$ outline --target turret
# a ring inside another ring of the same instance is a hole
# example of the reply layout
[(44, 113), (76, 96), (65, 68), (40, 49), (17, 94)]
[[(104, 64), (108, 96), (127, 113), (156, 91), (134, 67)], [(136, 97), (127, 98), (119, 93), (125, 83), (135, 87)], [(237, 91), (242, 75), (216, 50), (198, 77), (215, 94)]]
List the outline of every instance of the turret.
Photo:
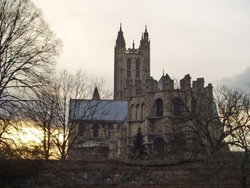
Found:
[(187, 90), (191, 88), (191, 78), (189, 74), (187, 74), (187, 76), (186, 74), (184, 78), (180, 80), (180, 89), (183, 90)]
[(145, 27), (144, 38), (144, 40), (148, 42), (148, 35), (149, 35), (147, 31), (147, 24)]
[(204, 78), (197, 78), (197, 80), (195, 81), (193, 81), (193, 90), (196, 91), (200, 92), (204, 90)]
[(150, 48), (149, 35), (146, 27), (141, 39), (139, 49), (135, 47), (135, 42), (132, 43), (132, 48), (126, 49), (125, 40), (123, 34), (122, 27), (120, 24), (120, 30), (118, 31), (118, 35), (116, 40), (114, 60), (114, 100), (128, 100), (131, 96), (143, 94), (146, 90), (146, 81), (150, 76)]
[(174, 89), (174, 80), (171, 79), (167, 73), (164, 77), (164, 74), (163, 74), (158, 83), (158, 89), (161, 90), (170, 90)]
[(126, 46), (124, 36), (123, 35), (122, 26), (120, 23), (120, 29), (118, 33), (117, 39), (116, 40), (116, 44), (115, 48), (117, 49), (118, 48), (124, 48), (125, 50)]
[(123, 35), (122, 26), (120, 23), (120, 30), (118, 31), (118, 35), (116, 41), (114, 57), (114, 72), (115, 70), (114, 77), (114, 99), (117, 100), (124, 99), (126, 91), (125, 82), (124, 83), (125, 71), (122, 70), (124, 70), (126, 65), (125, 55), (126, 51), (126, 46), (124, 37)]
[(145, 76), (146, 78), (150, 76), (150, 45), (149, 34), (147, 30), (147, 26), (145, 26), (145, 32), (141, 34), (143, 35), (142, 36), (140, 42), (139, 50), (143, 57), (144, 57), (145, 71), (146, 75)]
[(142, 36), (140, 41), (140, 45), (139, 49), (143, 49), (148, 48), (149, 50), (150, 47), (149, 34), (147, 30), (147, 26), (145, 26), (145, 31), (143, 34), (142, 32)]

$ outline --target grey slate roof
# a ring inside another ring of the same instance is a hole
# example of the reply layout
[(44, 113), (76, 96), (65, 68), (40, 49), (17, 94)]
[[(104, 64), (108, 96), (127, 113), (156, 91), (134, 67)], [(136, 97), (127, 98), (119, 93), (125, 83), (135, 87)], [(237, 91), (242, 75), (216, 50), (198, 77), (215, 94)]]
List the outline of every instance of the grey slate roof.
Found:
[(69, 114), (70, 120), (99, 121), (125, 122), (128, 112), (128, 102), (126, 101), (103, 100), (83, 100), (71, 99), (70, 102), (70, 116)]

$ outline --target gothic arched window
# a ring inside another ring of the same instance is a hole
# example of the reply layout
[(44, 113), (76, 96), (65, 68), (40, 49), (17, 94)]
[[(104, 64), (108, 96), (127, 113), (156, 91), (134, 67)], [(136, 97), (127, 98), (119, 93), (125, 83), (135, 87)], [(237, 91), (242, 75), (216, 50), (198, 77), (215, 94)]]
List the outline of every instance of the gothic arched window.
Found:
[(131, 107), (131, 111), (130, 114), (131, 112), (130, 117), (131, 119), (129, 120), (135, 120), (136, 119), (135, 115), (136, 117), (136, 112), (135, 107), (132, 103)]
[(179, 98), (175, 98), (172, 100), (173, 104), (173, 111), (174, 115), (180, 115), (184, 110), (185, 112), (185, 109), (184, 102)]
[(137, 104), (136, 107), (136, 120), (140, 120), (139, 106), (139, 104)]
[(156, 111), (156, 116), (163, 116), (163, 103), (162, 99), (158, 99), (155, 101)]
[(141, 119), (143, 120), (145, 117), (145, 104), (143, 103), (141, 107)]
[(127, 77), (131, 77), (131, 60), (129, 58), (127, 61)]
[(93, 126), (93, 130), (92, 128), (93, 132), (93, 137), (98, 137), (99, 128), (98, 124), (95, 123)]
[(136, 78), (139, 78), (140, 76), (140, 63), (138, 58), (136, 61)]

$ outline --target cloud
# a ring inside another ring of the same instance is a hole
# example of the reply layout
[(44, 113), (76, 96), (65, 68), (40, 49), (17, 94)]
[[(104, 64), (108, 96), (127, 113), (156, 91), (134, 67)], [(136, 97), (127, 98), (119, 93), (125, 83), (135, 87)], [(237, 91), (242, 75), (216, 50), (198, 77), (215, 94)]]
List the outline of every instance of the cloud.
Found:
[(204, 77), (208, 83), (220, 80), (225, 77), (230, 77), (230, 79), (223, 79), (227, 84), (230, 80), (241, 79), (231, 75), (240, 73), (245, 68), (249, 66), (250, 58), (249, 54), (250, 46), (250, 26), (249, 22), (250, 14), (250, 0), (223, 0), (219, 1), (215, 0), (179, 0), (175, 1), (169, 0), (157, 0), (153, 1), (147, 0), (140, 0), (136, 1), (130, 0), (125, 1), (109, 0), (76, 0), (72, 1), (66, 0), (33, 0), (38, 7), (42, 9), (45, 19), (49, 24), (51, 28), (63, 42), (63, 50), (61, 55), (58, 59), (57, 67), (66, 69), (73, 72), (80, 69), (84, 70), (89, 75), (102, 75), (109, 85), (109, 89), (113, 87), (113, 68), (114, 46), (120, 22), (122, 21), (125, 40), (127, 48), (131, 48), (133, 40), (135, 40), (135, 47), (138, 47), (141, 34), (144, 30), (144, 24), (148, 25), (149, 36), (151, 41), (151, 75), (156, 79), (161, 78), (163, 68), (167, 73), (173, 77), (180, 78), (189, 73), (194, 79), (198, 77)]
[(218, 87), (219, 86), (226, 85), (226, 86), (239, 88), (247, 92), (250, 92), (250, 67), (248, 67), (241, 73), (236, 75), (229, 78), (230, 77), (226, 77), (217, 82)]

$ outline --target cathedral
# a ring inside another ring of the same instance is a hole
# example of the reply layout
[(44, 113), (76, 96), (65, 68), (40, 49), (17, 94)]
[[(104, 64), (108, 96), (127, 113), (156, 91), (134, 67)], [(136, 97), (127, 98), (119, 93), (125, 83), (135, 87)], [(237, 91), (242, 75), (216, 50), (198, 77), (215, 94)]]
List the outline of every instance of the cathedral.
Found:
[[(200, 144), (202, 139), (202, 134), (197, 134), (198, 129), (192, 118), (202, 117), (201, 121), (211, 118), (216, 115), (216, 110), (213, 101), (213, 89), (211, 83), (204, 87), (204, 78), (198, 78), (192, 82), (189, 74), (185, 75), (180, 81), (178, 86), (168, 74), (164, 74), (159, 80), (155, 80), (150, 74), (150, 45), (149, 34), (146, 27), (142, 34), (139, 47), (136, 49), (133, 41), (132, 48), (126, 48), (126, 44), (121, 25), (120, 27), (114, 49), (114, 100), (106, 100), (100, 99), (97, 88), (95, 91), (91, 100), (70, 100), (70, 106), (71, 110), (77, 108), (74, 115), (70, 114), (69, 122), (77, 122), (77, 126), (75, 132), (76, 139), (69, 155), (69, 159), (96, 158), (105, 158), (127, 160), (130, 158), (135, 138), (139, 130), (143, 136), (143, 143), (146, 149), (148, 159), (167, 158), (175, 157), (186, 158), (205, 152), (204, 144)], [(216, 136), (216, 129), (211, 128), (211, 132)], [(95, 110), (91, 116), (89, 112), (93, 112), (93, 107)], [(86, 119), (86, 114), (92, 117)]]

